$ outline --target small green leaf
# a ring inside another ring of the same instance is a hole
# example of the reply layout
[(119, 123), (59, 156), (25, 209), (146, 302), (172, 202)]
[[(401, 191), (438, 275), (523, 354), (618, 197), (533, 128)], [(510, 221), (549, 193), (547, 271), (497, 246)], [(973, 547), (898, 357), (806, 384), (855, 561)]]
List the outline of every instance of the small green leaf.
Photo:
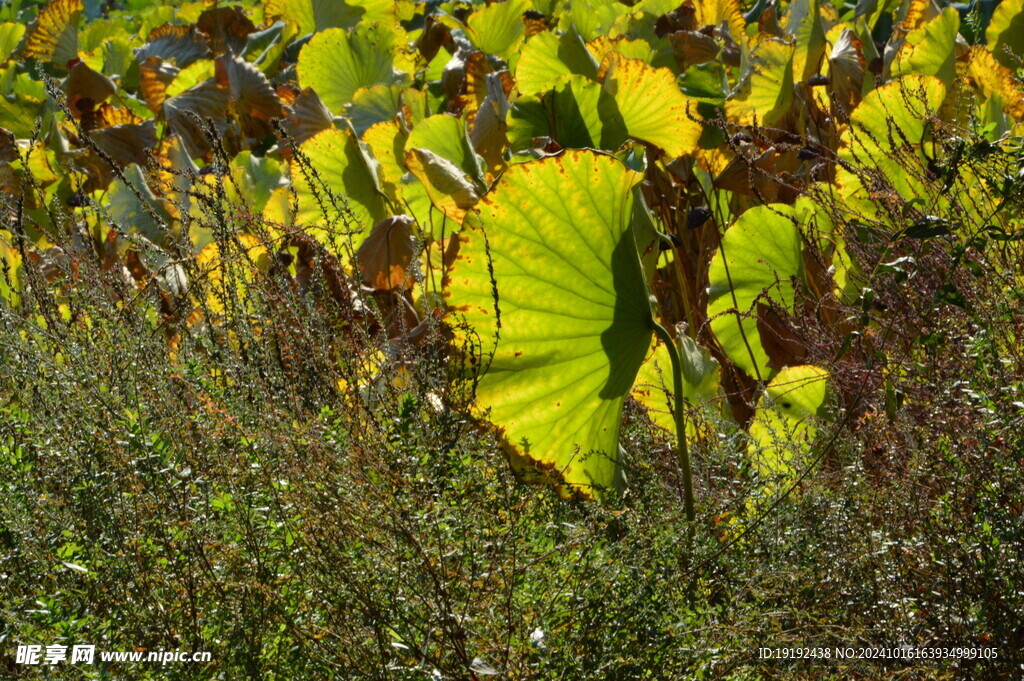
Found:
[(739, 368), (760, 379), (767, 379), (771, 373), (768, 356), (761, 342), (757, 324), (758, 304), (775, 304), (787, 310), (794, 306), (794, 281), (802, 280), (803, 270), (801, 236), (794, 219), (794, 208), (784, 204), (772, 204), (748, 209), (726, 232), (718, 251), (712, 259), (709, 272), (708, 309), (712, 329), (726, 354)]
[(0, 62), (6, 61), (13, 51), (17, 46), (25, 32), (25, 25), (13, 22), (0, 23)]
[(539, 33), (528, 40), (522, 50), (515, 71), (517, 88), (522, 95), (535, 95), (548, 90), (557, 85), (563, 77), (576, 74), (595, 81), (598, 73), (598, 64), (577, 32), (571, 28), (559, 36), (552, 32)]
[(796, 46), (776, 39), (764, 38), (752, 52), (751, 70), (747, 73), (738, 89), (725, 104), (726, 114), (729, 119), (743, 125), (759, 124), (765, 126), (775, 125), (787, 115), (793, 103), (794, 89), (793, 60)]
[(530, 0), (505, 0), (504, 2), (494, 3), (477, 9), (469, 18), (467, 24), (467, 36), (476, 48), (487, 54), (494, 55), (508, 61), (522, 42), (525, 32), (525, 27), (521, 16), (532, 7)]
[(534, 139), (548, 137), (564, 148), (590, 148), (616, 150), (626, 139), (626, 130), (612, 97), (601, 85), (580, 75), (570, 75), (557, 87), (543, 94), (520, 97), (509, 112), (508, 136), (510, 148), (514, 151), (535, 147)]
[(821, 368), (807, 365), (787, 368), (779, 372), (766, 389), (750, 427), (752, 442), (748, 452), (756, 469), (764, 476), (791, 475), (794, 471), (791, 463), (794, 455), (808, 453), (818, 432), (819, 420), (825, 416), (828, 392), (828, 372)]
[(401, 95), (405, 87), (403, 83), (398, 83), (390, 85), (379, 84), (366, 88), (361, 88), (354, 93), (352, 102), (346, 114), (357, 134), (361, 137), (366, 130), (376, 123), (392, 121), (401, 107)]
[[(666, 346), (659, 341), (642, 366), (632, 392), (633, 397), (646, 407), (648, 416), (654, 424), (670, 432), (674, 432), (675, 426), (672, 408), (675, 399), (671, 364)], [(684, 401), (691, 406), (703, 406), (717, 398), (720, 386), (720, 365), (705, 348), (700, 347), (690, 336), (683, 335), (680, 339), (679, 346), (683, 375)], [(687, 437), (694, 437), (697, 433), (693, 419), (687, 419)]]
[(403, 75), (394, 69), (394, 55), (397, 48), (396, 30), (381, 25), (369, 24), (350, 32), (339, 28), (331, 28), (318, 33), (302, 48), (297, 65), (298, 80), (302, 87), (312, 87), (332, 113), (339, 115), (352, 100), (357, 90), (381, 83), (388, 85), (402, 80)]
[(309, 230), (320, 241), (337, 252), (344, 252), (350, 243), (356, 249), (372, 226), (388, 215), (379, 189), (378, 164), (371, 161), (351, 131), (333, 129), (322, 132), (301, 145), (299, 149), (308, 162), (308, 166), (296, 160), (291, 165), (291, 177), (297, 196), (298, 206), (296, 224)]
[(452, 163), (482, 188), (484, 184), (484, 176), (479, 158), (474, 151), (467, 134), (465, 124), (462, 120), (446, 114), (439, 114), (420, 121), (412, 130), (405, 145), (406, 149), (420, 148), (428, 150)]

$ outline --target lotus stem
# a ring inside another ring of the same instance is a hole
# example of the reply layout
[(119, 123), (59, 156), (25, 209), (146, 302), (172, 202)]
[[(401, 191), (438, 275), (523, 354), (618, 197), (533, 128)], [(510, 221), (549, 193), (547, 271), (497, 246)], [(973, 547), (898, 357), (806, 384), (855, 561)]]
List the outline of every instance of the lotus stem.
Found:
[(659, 322), (653, 321), (654, 330), (659, 339), (665, 344), (669, 354), (673, 377), (673, 397), (672, 406), (677, 438), (677, 456), (683, 479), (685, 512), (689, 522), (694, 523), (696, 519), (691, 464), (685, 427), (684, 408), (683, 378), (681, 361), (677, 345), (671, 334)]

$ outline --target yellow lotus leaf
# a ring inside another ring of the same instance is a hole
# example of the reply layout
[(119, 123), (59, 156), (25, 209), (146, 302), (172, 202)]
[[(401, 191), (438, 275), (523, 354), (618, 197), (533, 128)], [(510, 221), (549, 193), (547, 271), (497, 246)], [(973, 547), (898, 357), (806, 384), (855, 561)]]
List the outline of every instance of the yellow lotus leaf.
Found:
[(84, 7), (82, 0), (52, 0), (40, 13), (37, 18), (30, 26), (24, 50), (24, 56), (47, 62), (52, 62), (65, 70), (67, 62), (77, 57), (78, 49), (78, 22)]
[(680, 91), (674, 74), (668, 68), (655, 68), (638, 59), (617, 58), (609, 67), (605, 82), (605, 88), (614, 98), (626, 130), (630, 136), (662, 148), (671, 159), (695, 151), (703, 129), (698, 117), (696, 106)]
[(696, 17), (698, 27), (711, 26), (725, 26), (734, 40), (741, 44), (747, 41), (746, 24), (738, 0), (703, 0), (695, 3)]
[(1002, 99), (1006, 112), (1018, 120), (1024, 117), (1024, 90), (1010, 69), (1000, 64), (992, 53), (983, 46), (977, 45), (972, 47), (969, 56), (968, 76), (986, 99), (998, 94)]
[(784, 119), (792, 107), (794, 90), (793, 59), (795, 48), (794, 44), (767, 37), (759, 43), (752, 53), (752, 71), (748, 74), (737, 92), (726, 101), (725, 107), (727, 119), (742, 125), (755, 125), (772, 126)]
[(903, 32), (909, 32), (919, 28), (939, 15), (940, 11), (934, 0), (911, 0), (908, 6), (904, 18), (899, 27)]
[(1019, 66), (1019, 61), (1024, 55), (1024, 0), (1005, 0), (996, 7), (986, 31), (986, 46), (991, 50), (997, 61), (1009, 68), (1014, 69)]

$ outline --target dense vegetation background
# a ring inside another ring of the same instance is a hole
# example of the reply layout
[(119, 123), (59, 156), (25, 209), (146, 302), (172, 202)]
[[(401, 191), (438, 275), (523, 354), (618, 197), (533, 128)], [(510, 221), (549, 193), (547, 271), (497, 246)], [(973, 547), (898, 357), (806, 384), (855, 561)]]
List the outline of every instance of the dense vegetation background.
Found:
[[(1010, 679), (1024, 674), (1024, 309), (1021, 251), (1024, 180), (1023, 2), (793, 2), (512, 0), (506, 2), (11, 0), (0, 13), (0, 380), (0, 674), (3, 678), (252, 679), (388, 678), (737, 679)], [(16, 665), (17, 644), (78, 644), (110, 650), (211, 650), (210, 664)], [(759, 647), (993, 648), (997, 658), (762, 661)], [(675, 400), (682, 400), (688, 460), (676, 440)], [(667, 342), (678, 343), (684, 369), (674, 385)], [(690, 461), (697, 520), (686, 518)]]

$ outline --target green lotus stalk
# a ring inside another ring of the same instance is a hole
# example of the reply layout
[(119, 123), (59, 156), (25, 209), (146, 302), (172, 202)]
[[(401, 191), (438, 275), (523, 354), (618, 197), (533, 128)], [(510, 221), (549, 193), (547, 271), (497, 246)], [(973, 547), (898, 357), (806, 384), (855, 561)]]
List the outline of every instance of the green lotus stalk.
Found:
[(692, 523), (696, 520), (691, 465), (685, 427), (685, 423), (683, 406), (684, 400), (682, 365), (678, 348), (675, 340), (669, 332), (657, 321), (653, 321), (654, 332), (665, 345), (669, 355), (673, 377), (673, 386), (674, 400), (672, 405), (677, 437), (677, 456), (683, 478), (685, 511), (688, 520)]

